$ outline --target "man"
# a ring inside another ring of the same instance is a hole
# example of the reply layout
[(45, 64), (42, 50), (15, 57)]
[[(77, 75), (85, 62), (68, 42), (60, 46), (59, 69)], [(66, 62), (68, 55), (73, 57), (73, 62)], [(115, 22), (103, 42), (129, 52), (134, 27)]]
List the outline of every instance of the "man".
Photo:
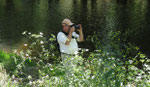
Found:
[(75, 55), (78, 54), (78, 45), (76, 39), (80, 42), (84, 41), (83, 40), (83, 36), (82, 27), (80, 23), (80, 29), (76, 30), (79, 31), (79, 36), (77, 33), (76, 35), (75, 28), (76, 27), (72, 26), (73, 24), (70, 20), (66, 18), (66, 20), (65, 18), (62, 22), (62, 26), (63, 26), (62, 32), (59, 32), (57, 36), (58, 44), (59, 42), (60, 50), (61, 54)]
[(62, 32), (59, 32), (57, 36), (57, 41), (58, 41), (61, 54), (62, 61), (66, 70), (66, 73), (68, 77), (74, 73), (73, 69), (73, 67), (74, 69), (77, 64), (78, 60), (80, 57), (77, 56), (78, 52), (78, 46), (77, 41), (80, 42), (82, 42), (84, 40), (83, 37), (82, 27), (80, 23), (79, 26), (80, 24), (80, 28), (76, 30), (80, 33), (78, 35), (75, 31), (75, 27), (71, 25), (73, 25), (73, 24), (70, 20), (66, 18), (66, 20), (65, 18), (62, 22), (62, 28), (63, 26)]

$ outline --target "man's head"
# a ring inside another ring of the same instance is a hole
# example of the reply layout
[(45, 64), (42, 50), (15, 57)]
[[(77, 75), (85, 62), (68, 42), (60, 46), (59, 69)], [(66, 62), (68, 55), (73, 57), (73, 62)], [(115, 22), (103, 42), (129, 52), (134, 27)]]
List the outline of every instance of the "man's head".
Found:
[(73, 25), (73, 23), (68, 19), (66, 18), (62, 21), (63, 31), (68, 33), (71, 25)]

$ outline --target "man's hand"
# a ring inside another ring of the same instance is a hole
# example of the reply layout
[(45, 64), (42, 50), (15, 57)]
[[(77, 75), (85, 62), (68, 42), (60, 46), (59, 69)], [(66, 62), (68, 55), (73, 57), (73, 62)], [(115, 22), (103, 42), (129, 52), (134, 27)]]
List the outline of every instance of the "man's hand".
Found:
[(75, 27), (73, 26), (69, 29), (69, 33), (73, 33), (75, 31)]
[(79, 26), (80, 24), (80, 29), (78, 29), (79, 33), (79, 42), (83, 42), (84, 41), (82, 29), (82, 25), (80, 23)]
[(69, 32), (66, 43), (64, 44), (69, 45), (70, 42), (72, 38), (72, 34), (75, 30), (75, 27), (74, 26), (70, 28), (69, 31)]
[(80, 24), (79, 23), (80, 29), (77, 29), (77, 30), (79, 33), (82, 32), (82, 25)]

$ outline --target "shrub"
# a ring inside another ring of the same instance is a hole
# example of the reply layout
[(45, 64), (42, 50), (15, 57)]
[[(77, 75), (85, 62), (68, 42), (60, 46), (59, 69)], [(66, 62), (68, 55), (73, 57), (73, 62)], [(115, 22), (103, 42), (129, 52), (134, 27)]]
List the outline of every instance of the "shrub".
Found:
[[(35, 34), (24, 32), (23, 34), (30, 38), (30, 43), (24, 45), (28, 47), (27, 48), (27, 49), (19, 52), (18, 55), (21, 56), (17, 59), (17, 56), (11, 58), (15, 61), (12, 61), (16, 64), (15, 71), (12, 73), (14, 74), (10, 79), (10, 83), (12, 83), (12, 81), (17, 81), (14, 85), (21, 86), (30, 87), (28, 86), (39, 87), (52, 87), (50, 86), (59, 87), (66, 87), (70, 86), (81, 87), (89, 87), (87, 86), (94, 87), (121, 87), (127, 85), (143, 86), (147, 86), (150, 85), (149, 80), (149, 68), (150, 66), (148, 64), (150, 61), (145, 55), (140, 52), (139, 51), (138, 47), (130, 43), (126, 44), (121, 43), (119, 37), (118, 39), (119, 32), (114, 33), (112, 38), (110, 40), (109, 44), (105, 44), (98, 41), (99, 40), (97, 36), (95, 35), (88, 38), (88, 40), (93, 39), (92, 41), (96, 44), (96, 50), (92, 52), (88, 52), (88, 55), (84, 56), (78, 56), (79, 62), (80, 62), (77, 66), (77, 67), (72, 69), (75, 71), (75, 72), (69, 80), (65, 78), (68, 76), (65, 74), (65, 70), (63, 65), (59, 57), (58, 52), (56, 52), (56, 48), (54, 43), (56, 42), (56, 37), (52, 34), (51, 37), (48, 42), (43, 36), (43, 33)], [(6, 54), (5, 58), (0, 60), (3, 61), (12, 57)], [(137, 66), (142, 63), (142, 69)], [(21, 58), (21, 62), (15, 62), (17, 60)], [(81, 55), (85, 54), (83, 53), (85, 52), (81, 52), (84, 54), (79, 54)]]

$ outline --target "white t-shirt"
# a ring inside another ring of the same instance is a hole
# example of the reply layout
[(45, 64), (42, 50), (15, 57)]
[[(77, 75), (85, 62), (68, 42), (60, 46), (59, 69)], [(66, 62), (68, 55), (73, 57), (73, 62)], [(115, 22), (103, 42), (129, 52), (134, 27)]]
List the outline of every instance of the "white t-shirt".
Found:
[(59, 32), (57, 36), (57, 40), (59, 44), (60, 52), (70, 54), (77, 54), (78, 52), (78, 46), (77, 42), (75, 38), (77, 38), (78, 42), (79, 40), (79, 35), (74, 32), (73, 31), (72, 36), (76, 37), (74, 38), (72, 38), (69, 44), (70, 45), (65, 45), (67, 38), (67, 37), (63, 32)]

